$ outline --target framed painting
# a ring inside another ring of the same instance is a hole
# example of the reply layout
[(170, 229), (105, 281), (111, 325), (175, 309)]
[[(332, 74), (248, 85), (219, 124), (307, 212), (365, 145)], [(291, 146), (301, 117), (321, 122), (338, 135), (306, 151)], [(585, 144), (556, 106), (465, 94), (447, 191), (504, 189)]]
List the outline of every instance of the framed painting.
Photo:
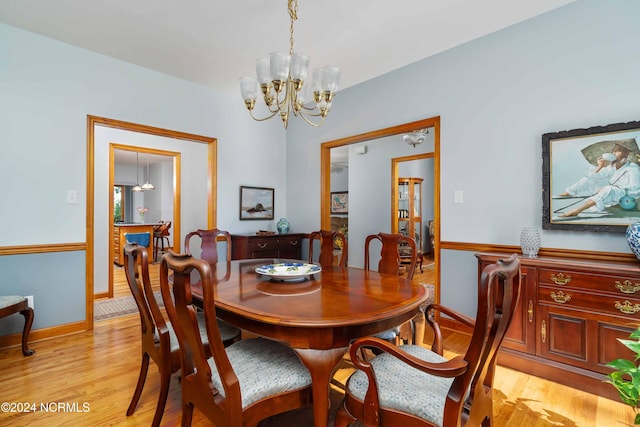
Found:
[(629, 224), (640, 221), (640, 151), (638, 145), (640, 138), (640, 121), (542, 134), (543, 179), (543, 229), (590, 231), (624, 232)]
[(272, 188), (240, 186), (240, 220), (274, 220), (274, 189)]
[(348, 192), (344, 191), (345, 192), (331, 192), (330, 195), (331, 199), (330, 208), (330, 214), (348, 214)]

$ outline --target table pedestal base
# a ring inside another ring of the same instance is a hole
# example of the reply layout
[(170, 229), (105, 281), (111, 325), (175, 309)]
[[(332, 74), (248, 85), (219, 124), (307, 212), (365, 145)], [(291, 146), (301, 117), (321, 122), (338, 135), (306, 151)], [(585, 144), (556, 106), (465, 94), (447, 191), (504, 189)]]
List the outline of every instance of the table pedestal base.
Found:
[(342, 358), (348, 350), (348, 346), (339, 348), (322, 350), (312, 349), (300, 349), (294, 348), (294, 350), (311, 373), (312, 379), (313, 412), (314, 414), (314, 427), (326, 427), (328, 424), (328, 414), (330, 405), (329, 392), (330, 382), (335, 369)]

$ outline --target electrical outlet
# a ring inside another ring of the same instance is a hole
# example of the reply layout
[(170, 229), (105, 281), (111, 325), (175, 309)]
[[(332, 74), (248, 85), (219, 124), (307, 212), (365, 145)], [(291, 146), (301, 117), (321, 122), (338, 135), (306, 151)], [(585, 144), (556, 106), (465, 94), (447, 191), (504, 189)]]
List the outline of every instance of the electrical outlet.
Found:
[(28, 304), (29, 307), (33, 309), (34, 307), (34, 296), (32, 295), (28, 295), (30, 296), (26, 296)]

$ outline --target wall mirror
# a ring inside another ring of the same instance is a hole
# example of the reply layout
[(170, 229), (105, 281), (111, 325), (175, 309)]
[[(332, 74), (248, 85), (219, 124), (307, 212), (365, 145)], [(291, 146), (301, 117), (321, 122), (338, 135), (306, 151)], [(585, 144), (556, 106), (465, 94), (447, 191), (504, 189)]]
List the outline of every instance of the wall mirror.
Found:
[[(402, 225), (398, 219), (400, 210), (407, 208), (400, 206), (400, 188), (397, 181), (401, 178), (421, 176), (422, 180), (421, 193), (420, 244), (424, 249), (428, 244), (434, 260), (435, 282), (439, 282), (439, 157), (440, 117), (434, 117), (323, 143), (321, 147), (321, 229), (334, 229), (341, 226), (347, 228), (349, 245), (348, 261), (350, 266), (360, 268), (364, 266), (364, 240), (366, 235), (381, 232), (399, 232)], [(332, 214), (332, 193), (348, 192), (348, 213), (344, 215)], [(404, 135), (412, 135), (417, 131), (427, 131), (426, 136), (418, 143), (412, 138)]]

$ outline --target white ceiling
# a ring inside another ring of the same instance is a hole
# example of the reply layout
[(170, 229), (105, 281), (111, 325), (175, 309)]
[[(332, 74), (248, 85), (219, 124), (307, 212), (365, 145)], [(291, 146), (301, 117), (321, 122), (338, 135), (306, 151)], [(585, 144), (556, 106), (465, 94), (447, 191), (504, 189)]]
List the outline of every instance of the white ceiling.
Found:
[[(238, 78), (243, 75), (255, 75), (255, 59), (275, 51), (289, 51), (289, 19), (286, 0), (74, 0), (0, 0), (0, 22), (36, 33), (147, 68), (220, 90), (238, 90)], [(326, 65), (336, 65), (342, 69), (341, 88), (351, 86), (569, 3), (573, 0), (299, 0), (298, 19), (295, 23), (295, 48), (311, 55), (311, 68)]]

